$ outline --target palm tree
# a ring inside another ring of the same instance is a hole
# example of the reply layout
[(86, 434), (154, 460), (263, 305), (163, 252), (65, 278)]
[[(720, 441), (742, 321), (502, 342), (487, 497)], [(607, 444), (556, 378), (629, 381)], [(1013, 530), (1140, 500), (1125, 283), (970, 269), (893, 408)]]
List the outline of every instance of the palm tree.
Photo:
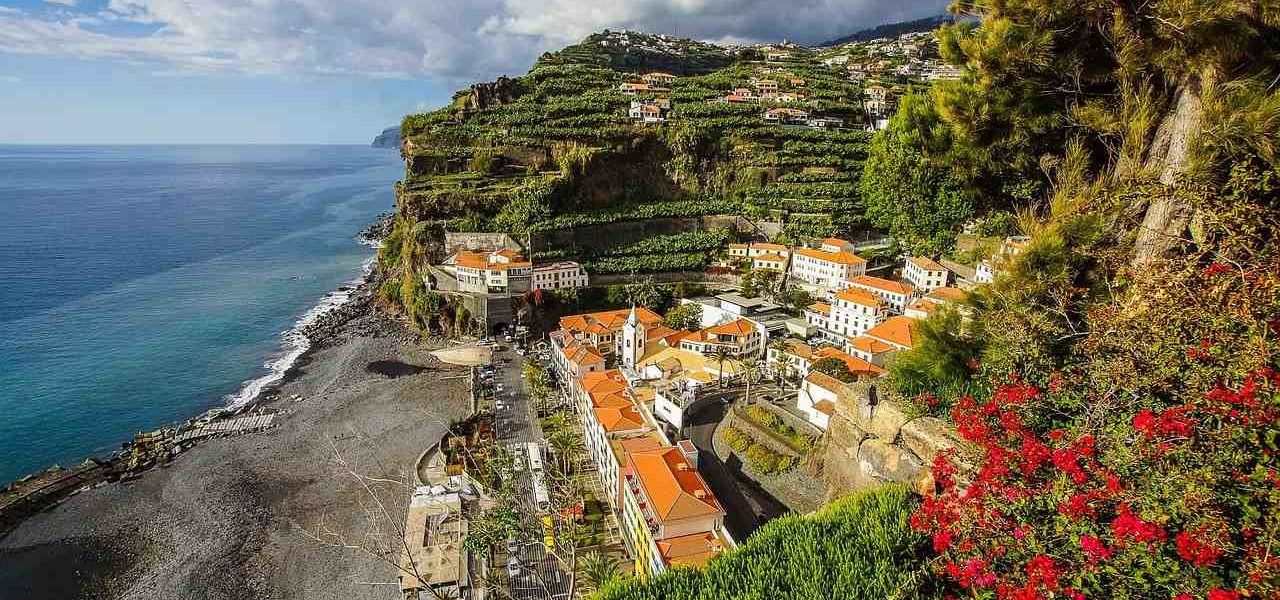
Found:
[(548, 439), (548, 441), (562, 462), (562, 471), (567, 475), (570, 469), (570, 459), (572, 456), (579, 455), (584, 451), (584, 445), (582, 439), (575, 431), (570, 428), (565, 427), (554, 432)]
[(785, 388), (786, 373), (789, 366), (788, 353), (792, 347), (786, 338), (779, 338), (770, 344), (769, 348), (775, 351), (776, 355), (772, 368), (774, 372), (774, 377), (778, 382), (784, 392)]
[(586, 591), (593, 592), (598, 591), (607, 584), (619, 577), (618, 570), (619, 561), (614, 556), (596, 551), (591, 551), (582, 556), (580, 563), (583, 581), (589, 589)]
[(741, 371), (746, 383), (746, 388), (743, 405), (750, 405), (751, 385), (758, 380), (760, 376), (759, 360), (752, 358), (740, 362)]
[(724, 388), (724, 365), (725, 361), (730, 359), (731, 355), (728, 349), (722, 346), (718, 346), (714, 352), (714, 358), (718, 363), (719, 367), (718, 374), (718, 382), (720, 387)]

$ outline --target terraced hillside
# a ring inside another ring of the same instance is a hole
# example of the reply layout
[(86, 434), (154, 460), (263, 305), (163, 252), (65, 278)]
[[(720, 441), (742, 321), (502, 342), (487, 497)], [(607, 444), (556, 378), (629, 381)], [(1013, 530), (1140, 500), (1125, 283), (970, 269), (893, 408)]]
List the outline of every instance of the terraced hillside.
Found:
[[(541, 234), (595, 225), (659, 218), (734, 215), (778, 223), (790, 237), (857, 233), (861, 226), (857, 185), (870, 134), (863, 132), (862, 86), (849, 80), (846, 72), (823, 65), (805, 48), (726, 48), (690, 40), (628, 32), (603, 32), (560, 51), (543, 55), (526, 75), (479, 84), (455, 94), (452, 104), (433, 112), (406, 117), (401, 130), (407, 174), (397, 190), (399, 210), (393, 248), (384, 253), (383, 264), (402, 275), (420, 270), (422, 260), (438, 260), (440, 232), (506, 232), (521, 240), (533, 239), (535, 256), (582, 258), (601, 272), (687, 270), (704, 266), (712, 252), (707, 235), (723, 241), (726, 234), (711, 232), (700, 238), (677, 230), (637, 248), (634, 239), (616, 239), (620, 247), (591, 243), (560, 247)], [(619, 87), (654, 71), (676, 76), (627, 95)], [(660, 118), (643, 123), (629, 115), (634, 100), (661, 105)], [(724, 100), (737, 89), (750, 90), (750, 100)], [(839, 119), (838, 123), (810, 123), (815, 116)], [(769, 109), (781, 109), (775, 122), (764, 118)]]

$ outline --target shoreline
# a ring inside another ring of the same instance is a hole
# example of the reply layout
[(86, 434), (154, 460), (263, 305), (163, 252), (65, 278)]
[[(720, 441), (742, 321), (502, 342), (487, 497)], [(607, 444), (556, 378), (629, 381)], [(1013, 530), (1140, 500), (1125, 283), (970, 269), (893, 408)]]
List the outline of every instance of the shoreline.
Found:
[[(110, 597), (141, 598), (159, 593), (170, 597), (249, 598), (311, 597), (330, 592), (335, 577), (352, 585), (347, 597), (380, 597), (386, 586), (355, 585), (354, 581), (395, 580), (382, 566), (349, 553), (315, 546), (297, 532), (318, 515), (331, 511), (331, 523), (354, 533), (363, 528), (360, 492), (334, 464), (334, 452), (349, 452), (378, 477), (395, 480), (415, 470), (412, 463), (428, 444), (438, 441), (451, 420), (470, 412), (470, 390), (458, 375), (469, 371), (438, 362), (429, 352), (440, 344), (423, 341), (374, 305), (375, 277), (370, 271), (356, 284), (337, 290), (348, 297), (297, 329), (309, 342), (275, 380), (261, 386), (256, 397), (232, 410), (213, 408), (223, 418), (251, 413), (276, 415), (265, 431), (204, 437), (166, 461), (158, 461), (131, 479), (80, 486), (30, 512), (0, 536), (0, 597), (61, 598), (106, 594)], [(392, 360), (422, 368), (420, 373), (393, 377), (370, 370), (370, 363)]]

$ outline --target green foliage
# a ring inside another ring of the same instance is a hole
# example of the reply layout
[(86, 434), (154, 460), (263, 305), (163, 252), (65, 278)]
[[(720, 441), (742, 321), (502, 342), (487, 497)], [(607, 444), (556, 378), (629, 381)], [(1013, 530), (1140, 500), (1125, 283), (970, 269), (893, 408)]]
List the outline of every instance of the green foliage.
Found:
[(938, 409), (948, 409), (950, 401), (960, 396), (980, 394), (979, 384), (971, 380), (973, 368), (981, 358), (983, 349), (980, 341), (964, 336), (963, 318), (959, 310), (950, 306), (944, 306), (922, 321), (917, 323), (913, 330), (914, 347), (910, 350), (897, 352), (888, 366), (890, 384), (901, 396), (911, 398), (928, 391), (947, 402)]
[(929, 598), (935, 595), (922, 585), (917, 556), (924, 539), (910, 529), (909, 515), (915, 503), (909, 491), (899, 486), (888, 486), (842, 498), (808, 516), (792, 515), (771, 521), (740, 545), (739, 549), (713, 559), (704, 569), (677, 568), (647, 580), (627, 579), (607, 586), (592, 600), (739, 600), (777, 598), (812, 600), (839, 598), (845, 600), (880, 600), (886, 598)]
[(608, 257), (587, 261), (584, 265), (588, 272), (595, 274), (636, 274), (703, 270), (709, 261), (708, 255), (704, 253), (676, 253), (672, 254), (657, 254)]
[(862, 201), (865, 205), (867, 218), (875, 225), (889, 231), (896, 241), (914, 254), (934, 254), (947, 248), (962, 225), (974, 215), (973, 202), (970, 195), (959, 181), (951, 177), (944, 168), (933, 163), (919, 147), (938, 143), (930, 140), (938, 126), (938, 116), (927, 99), (919, 96), (906, 96), (902, 101), (898, 113), (892, 118), (888, 129), (878, 134), (872, 143), (861, 182)]
[[(745, 414), (748, 419), (760, 427), (770, 430), (789, 445), (792, 449), (798, 452), (806, 452), (811, 449), (815, 441), (813, 437), (799, 432), (793, 427), (785, 423), (779, 415), (761, 406), (750, 406), (745, 409)], [(778, 470), (785, 471), (785, 467)]]
[(695, 330), (700, 328), (703, 310), (701, 304), (697, 302), (688, 302), (677, 306), (669, 310), (663, 317), (663, 324), (674, 329), (683, 330)]
[(848, 366), (843, 360), (833, 357), (826, 357), (814, 362), (810, 370), (828, 375), (842, 382), (848, 383), (856, 381), (856, 375), (849, 370)]
[(758, 443), (750, 446), (746, 452), (746, 462), (751, 469), (762, 474), (773, 474), (779, 472), (779, 460), (783, 456), (764, 445)]
[(726, 441), (735, 452), (744, 452), (753, 445), (753, 440), (750, 435), (735, 427), (727, 425), (723, 431), (723, 435)]

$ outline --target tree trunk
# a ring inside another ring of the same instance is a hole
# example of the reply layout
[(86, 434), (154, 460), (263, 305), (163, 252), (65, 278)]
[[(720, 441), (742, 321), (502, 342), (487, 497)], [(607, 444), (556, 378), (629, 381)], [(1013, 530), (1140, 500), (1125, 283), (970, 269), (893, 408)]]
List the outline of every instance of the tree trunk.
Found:
[[(1177, 182), (1178, 176), (1187, 169), (1193, 147), (1203, 127), (1202, 93), (1206, 86), (1212, 85), (1213, 77), (1211, 71), (1190, 75), (1178, 86), (1174, 104), (1162, 119), (1147, 150), (1143, 170), (1149, 173), (1159, 173), (1157, 181), (1166, 186), (1172, 186)], [(1143, 211), (1137, 209), (1134, 213), (1144, 215), (1136, 236), (1133, 264), (1142, 265), (1162, 256), (1181, 240), (1186, 238), (1186, 231), (1192, 219), (1194, 211), (1185, 198), (1174, 195), (1165, 195), (1150, 200)]]

